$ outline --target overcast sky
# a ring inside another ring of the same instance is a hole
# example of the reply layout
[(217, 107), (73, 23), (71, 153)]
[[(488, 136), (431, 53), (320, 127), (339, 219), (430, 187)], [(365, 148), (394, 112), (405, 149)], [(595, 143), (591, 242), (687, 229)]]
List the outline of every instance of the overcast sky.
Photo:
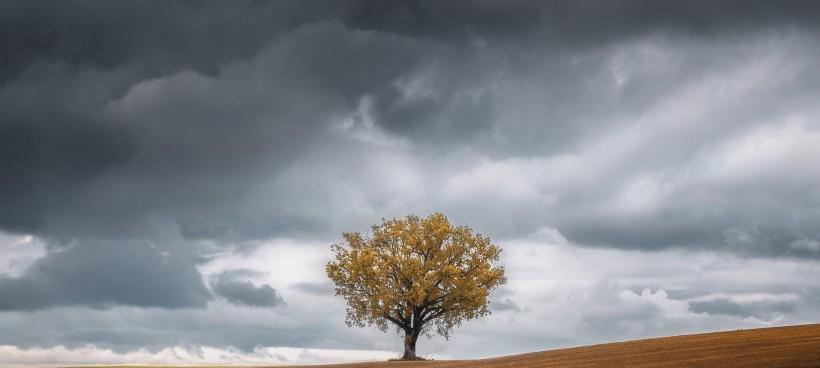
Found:
[(441, 211), (454, 223), (473, 227), (503, 247), (509, 283), (493, 296), (491, 317), (467, 323), (449, 339), (420, 340), (419, 354), (436, 358), (469, 358), (663, 335), (820, 321), (820, 5), (809, 1), (577, 1), (556, 2), (482, 1), (293, 1), (282, 2), (82, 1), (0, 1), (0, 293), (0, 365), (135, 361), (147, 363), (303, 363), (390, 358), (400, 351), (400, 336), (344, 325), (344, 308), (322, 270), (342, 231), (363, 231), (382, 218)]

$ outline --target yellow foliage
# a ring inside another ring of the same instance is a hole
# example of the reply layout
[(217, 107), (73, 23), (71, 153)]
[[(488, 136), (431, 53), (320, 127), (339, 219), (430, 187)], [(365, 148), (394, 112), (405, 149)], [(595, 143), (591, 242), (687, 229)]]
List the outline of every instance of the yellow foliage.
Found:
[(489, 296), (496, 287), (505, 283), (504, 268), (498, 264), (502, 250), (485, 237), (464, 226), (453, 226), (443, 214), (436, 213), (424, 218), (410, 215), (400, 219), (384, 220), (379, 224), (372, 226), (371, 233), (366, 236), (356, 232), (342, 234), (345, 242), (331, 246), (336, 258), (325, 266), (328, 277), (334, 282), (336, 293), (347, 301), (347, 323), (351, 326), (375, 325), (386, 331), (389, 321), (409, 335), (414, 335), (413, 344), (419, 333), (431, 333), (429, 326), (435, 326), (436, 332), (448, 338), (450, 330), (464, 321), (489, 314)]

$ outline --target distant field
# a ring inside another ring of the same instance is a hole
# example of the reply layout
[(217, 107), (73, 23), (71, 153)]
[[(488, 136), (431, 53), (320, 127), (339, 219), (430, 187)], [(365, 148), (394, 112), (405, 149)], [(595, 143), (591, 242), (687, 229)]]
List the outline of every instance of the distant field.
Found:
[(399, 368), (405, 367), (422, 368), (465, 368), (540, 367), (583, 368), (616, 367), (645, 368), (656, 367), (675, 368), (679, 367), (766, 368), (777, 368), (820, 367), (820, 324), (733, 331), (669, 337), (580, 347), (477, 360), (414, 362), (380, 362), (315, 366), (326, 368)]

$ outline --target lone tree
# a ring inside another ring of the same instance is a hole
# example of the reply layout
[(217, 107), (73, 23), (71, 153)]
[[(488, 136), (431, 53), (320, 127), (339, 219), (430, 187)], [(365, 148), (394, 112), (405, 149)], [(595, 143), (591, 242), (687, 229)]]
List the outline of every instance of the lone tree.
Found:
[(468, 320), (490, 314), (488, 296), (496, 287), (505, 283), (504, 268), (498, 264), (501, 249), (490, 242), (489, 238), (473, 232), (468, 226), (452, 226), (444, 215), (436, 213), (425, 218), (409, 215), (402, 219), (385, 220), (372, 226), (372, 234), (364, 236), (357, 232), (343, 233), (344, 243), (332, 245), (336, 260), (327, 263), (326, 272), (335, 285), (335, 293), (347, 301), (346, 323), (350, 326), (374, 325), (383, 331), (387, 330), (388, 322), (394, 324), (398, 332), (405, 332), (403, 360), (416, 360), (415, 345), (421, 333), (431, 338), (434, 331), (448, 339), (451, 329)]

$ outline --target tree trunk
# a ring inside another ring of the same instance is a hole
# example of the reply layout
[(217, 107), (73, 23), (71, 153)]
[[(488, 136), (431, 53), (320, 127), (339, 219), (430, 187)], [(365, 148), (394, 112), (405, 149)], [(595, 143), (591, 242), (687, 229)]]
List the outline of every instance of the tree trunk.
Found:
[(415, 352), (416, 343), (419, 333), (413, 331), (406, 334), (404, 340), (404, 355), (402, 356), (402, 360), (414, 360), (418, 359)]

